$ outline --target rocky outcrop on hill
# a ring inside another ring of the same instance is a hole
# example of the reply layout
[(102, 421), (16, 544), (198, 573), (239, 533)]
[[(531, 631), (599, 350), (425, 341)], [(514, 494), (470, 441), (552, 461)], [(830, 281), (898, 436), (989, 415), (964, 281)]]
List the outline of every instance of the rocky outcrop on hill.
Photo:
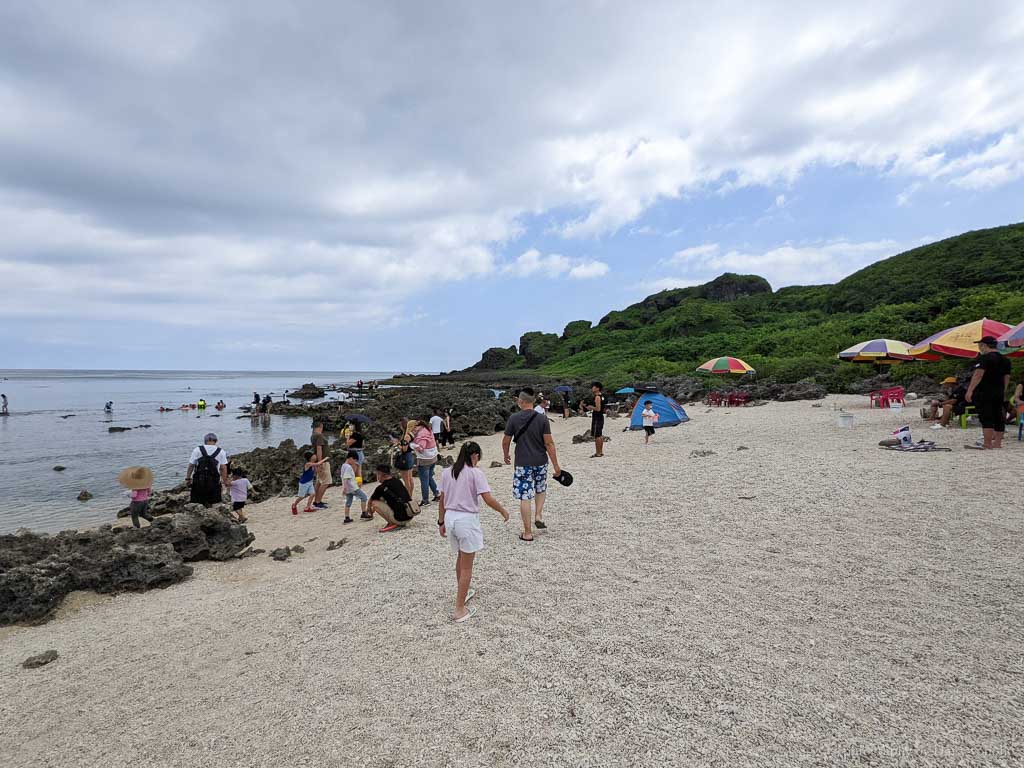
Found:
[(244, 526), (234, 522), (226, 512), (189, 504), (182, 513), (159, 518), (150, 526), (140, 529), (105, 526), (90, 531), (66, 531), (54, 536), (30, 533), (0, 536), (0, 626), (23, 622), (36, 622), (47, 618), (70, 591), (90, 590), (102, 593), (145, 590), (165, 587), (181, 581), (191, 575), (193, 569), (185, 563), (200, 560), (227, 560), (241, 553), (255, 538)]

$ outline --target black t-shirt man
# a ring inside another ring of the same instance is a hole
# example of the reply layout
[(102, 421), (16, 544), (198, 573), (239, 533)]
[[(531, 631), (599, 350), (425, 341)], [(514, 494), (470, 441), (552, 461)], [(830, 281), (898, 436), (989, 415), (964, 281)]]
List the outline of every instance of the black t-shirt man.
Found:
[(379, 483), (371, 496), (371, 501), (383, 500), (391, 510), (397, 522), (407, 522), (412, 519), (407, 509), (411, 499), (403, 482), (399, 478), (389, 477)]
[(971, 371), (983, 370), (982, 380), (977, 385), (973, 394), (973, 401), (995, 401), (1002, 404), (1005, 394), (1005, 377), (1011, 374), (1011, 366), (1009, 360), (997, 351), (990, 351), (978, 357)]
[(545, 439), (545, 435), (551, 434), (550, 423), (546, 415), (532, 410), (519, 410), (509, 418), (504, 434), (512, 438), (523, 429), (521, 436), (515, 441), (514, 464), (518, 467), (527, 467), (546, 466), (549, 462)]

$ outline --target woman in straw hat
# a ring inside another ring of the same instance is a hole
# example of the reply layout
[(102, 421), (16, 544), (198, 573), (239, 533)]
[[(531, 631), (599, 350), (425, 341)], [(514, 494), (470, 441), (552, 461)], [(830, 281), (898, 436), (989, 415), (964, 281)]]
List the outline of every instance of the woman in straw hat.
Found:
[(151, 470), (146, 467), (130, 467), (121, 471), (118, 476), (118, 482), (129, 489), (131, 502), (129, 508), (134, 528), (140, 528), (139, 516), (151, 523), (154, 519), (148, 510), (154, 476)]

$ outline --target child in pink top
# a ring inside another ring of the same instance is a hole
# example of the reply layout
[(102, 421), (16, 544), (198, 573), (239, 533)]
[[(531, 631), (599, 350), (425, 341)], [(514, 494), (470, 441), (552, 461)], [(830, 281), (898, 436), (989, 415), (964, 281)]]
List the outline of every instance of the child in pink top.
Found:
[(460, 623), (472, 617), (475, 611), (466, 607), (466, 603), (475, 593), (470, 587), (474, 559), (477, 552), (483, 549), (483, 535), (479, 519), (479, 499), (483, 500), (488, 506), (499, 512), (505, 522), (509, 521), (509, 513), (493, 496), (485, 475), (477, 466), (482, 454), (480, 446), (473, 442), (467, 442), (462, 447), (453, 468), (444, 470), (441, 480), (438, 523), (441, 537), (447, 539), (457, 556), (456, 565), (457, 590), (454, 621)]

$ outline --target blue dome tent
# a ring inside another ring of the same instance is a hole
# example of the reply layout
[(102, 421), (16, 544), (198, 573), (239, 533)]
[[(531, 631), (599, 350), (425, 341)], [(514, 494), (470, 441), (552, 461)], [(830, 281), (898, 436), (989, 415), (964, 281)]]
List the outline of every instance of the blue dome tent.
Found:
[(682, 406), (672, 398), (657, 392), (649, 392), (640, 394), (632, 412), (630, 430), (639, 430), (643, 428), (642, 417), (645, 402), (650, 401), (654, 411), (659, 417), (655, 424), (656, 428), (674, 426), (686, 422), (689, 418)]

